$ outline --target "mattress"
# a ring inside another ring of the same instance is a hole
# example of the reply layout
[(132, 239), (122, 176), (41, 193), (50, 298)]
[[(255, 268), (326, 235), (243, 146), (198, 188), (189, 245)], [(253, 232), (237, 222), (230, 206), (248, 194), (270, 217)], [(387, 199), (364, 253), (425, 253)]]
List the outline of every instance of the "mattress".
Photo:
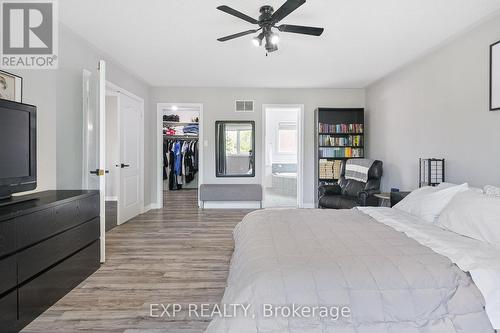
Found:
[[(206, 332), (350, 332), (424, 333), (495, 332), (485, 310), (485, 299), (469, 274), (462, 270), (447, 257), (434, 251), (406, 234), (358, 210), (310, 210), (282, 209), (258, 211), (248, 214), (234, 230), (235, 250), (231, 263), (229, 276), (222, 304), (243, 304), (249, 307), (249, 312), (231, 317), (215, 317)], [(295, 306), (349, 309), (349, 315), (344, 316), (322, 315), (307, 316), (287, 315), (282, 312), (270, 315), (267, 309), (290, 308)]]

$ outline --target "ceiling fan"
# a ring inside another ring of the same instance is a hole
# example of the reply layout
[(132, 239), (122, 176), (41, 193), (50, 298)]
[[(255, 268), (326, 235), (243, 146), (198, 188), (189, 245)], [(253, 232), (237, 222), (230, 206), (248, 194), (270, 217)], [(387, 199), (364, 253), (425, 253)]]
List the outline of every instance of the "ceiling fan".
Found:
[(306, 0), (287, 0), (278, 10), (274, 11), (274, 8), (268, 5), (263, 6), (259, 9), (261, 14), (257, 20), (232, 8), (225, 5), (217, 7), (217, 9), (246, 21), (250, 23), (259, 25), (259, 28), (245, 31), (217, 39), (222, 42), (255, 33), (261, 30), (260, 34), (253, 38), (253, 42), (257, 47), (262, 45), (265, 38), (265, 48), (267, 52), (273, 52), (278, 50), (279, 35), (272, 29), (275, 28), (281, 32), (285, 32), (309, 35), (315, 36), (319, 36), (323, 33), (324, 29), (322, 28), (284, 24), (278, 25), (277, 24), (300, 6), (306, 2)]

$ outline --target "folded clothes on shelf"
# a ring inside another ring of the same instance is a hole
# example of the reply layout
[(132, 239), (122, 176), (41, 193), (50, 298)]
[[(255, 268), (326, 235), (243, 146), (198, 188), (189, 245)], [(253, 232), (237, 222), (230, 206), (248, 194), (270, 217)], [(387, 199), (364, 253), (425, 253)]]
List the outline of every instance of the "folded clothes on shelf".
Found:
[(164, 115), (163, 117), (163, 121), (178, 122), (180, 121), (179, 115)]
[(191, 124), (183, 127), (183, 132), (187, 134), (187, 133), (192, 134), (198, 134), (199, 132), (199, 125), (197, 124)]

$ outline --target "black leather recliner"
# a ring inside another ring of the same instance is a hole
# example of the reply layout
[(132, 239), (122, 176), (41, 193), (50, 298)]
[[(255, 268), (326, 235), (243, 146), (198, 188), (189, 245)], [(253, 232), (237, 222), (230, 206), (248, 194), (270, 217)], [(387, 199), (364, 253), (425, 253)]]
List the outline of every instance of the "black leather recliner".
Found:
[(320, 186), (319, 191), (319, 208), (342, 209), (350, 209), (359, 206), (378, 206), (379, 200), (378, 198), (374, 197), (374, 194), (380, 193), (380, 185), (383, 172), (383, 162), (376, 160), (368, 172), (368, 181), (365, 183), (350, 179), (345, 179), (345, 162), (342, 163), (341, 175), (338, 184)]

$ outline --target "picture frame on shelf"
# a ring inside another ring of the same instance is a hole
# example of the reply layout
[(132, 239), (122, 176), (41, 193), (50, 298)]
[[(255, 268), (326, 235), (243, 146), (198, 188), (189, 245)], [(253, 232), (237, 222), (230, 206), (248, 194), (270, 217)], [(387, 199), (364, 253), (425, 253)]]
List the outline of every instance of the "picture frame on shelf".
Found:
[(490, 111), (500, 111), (500, 40), (498, 42), (490, 46)]
[(0, 70), (0, 99), (3, 99), (16, 102), (22, 103), (23, 95), (23, 81), (22, 77), (18, 76), (17, 75)]

